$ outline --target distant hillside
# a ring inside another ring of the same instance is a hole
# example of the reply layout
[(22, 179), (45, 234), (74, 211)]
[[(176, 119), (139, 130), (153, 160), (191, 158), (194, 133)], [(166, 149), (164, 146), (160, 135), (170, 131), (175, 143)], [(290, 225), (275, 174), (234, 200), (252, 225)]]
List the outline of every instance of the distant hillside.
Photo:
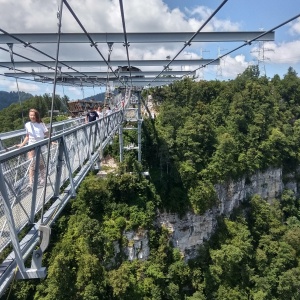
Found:
[[(97, 94), (96, 95), (84, 98), (83, 100), (93, 100), (101, 102), (104, 102), (105, 98), (105, 92)], [(117, 95), (118, 94), (118, 90), (116, 88), (112, 93), (113, 95)]]
[(93, 100), (101, 102), (104, 102), (105, 96), (105, 92), (98, 94), (96, 94), (96, 95), (84, 98), (84, 100)]
[[(19, 100), (19, 96), (17, 92), (10, 92), (0, 91), (0, 110), (9, 106), (13, 103), (18, 102)], [(20, 97), (21, 101), (23, 101), (29, 99), (33, 97), (33, 95), (28, 93), (22, 92), (20, 92)]]

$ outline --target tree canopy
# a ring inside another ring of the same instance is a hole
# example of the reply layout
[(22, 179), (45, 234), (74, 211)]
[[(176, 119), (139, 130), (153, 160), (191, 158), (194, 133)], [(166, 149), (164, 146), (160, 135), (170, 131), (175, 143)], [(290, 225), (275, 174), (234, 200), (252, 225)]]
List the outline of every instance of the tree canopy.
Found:
[[(141, 165), (136, 162), (133, 154), (128, 153), (116, 172), (103, 179), (91, 174), (82, 183), (77, 194), (53, 228), (51, 247), (47, 251), (44, 262), (48, 267), (48, 277), (43, 280), (14, 282), (10, 297), (17, 300), (34, 299), (44, 300), (57, 299), (127, 299), (160, 300), (245, 299), (249, 300), (300, 299), (300, 229), (299, 196), (291, 190), (285, 189), (282, 194), (268, 202), (257, 195), (253, 195), (229, 217), (218, 218), (218, 225), (212, 237), (200, 247), (196, 258), (186, 262), (181, 252), (170, 241), (170, 232), (155, 222), (158, 211), (169, 211), (181, 215), (188, 211), (200, 214), (217, 204), (215, 185), (247, 177), (254, 173), (272, 167), (282, 167), (284, 181), (292, 177), (299, 184), (300, 123), (299, 94), (300, 79), (291, 67), (283, 79), (260, 77), (258, 67), (252, 66), (234, 80), (226, 82), (218, 81), (205, 81), (195, 82), (186, 78), (167, 87), (160, 87), (150, 90), (158, 112), (156, 119), (145, 119), (143, 125), (143, 160)], [(124, 232), (147, 230), (151, 256), (146, 260), (128, 260), (122, 249), (130, 243)], [(106, 149), (116, 156), (118, 148), (113, 143)], [(143, 178), (141, 171), (149, 167), (150, 179)], [(133, 131), (123, 136), (129, 141), (135, 138)], [(33, 104), (43, 110), (45, 100)], [(116, 244), (121, 250), (116, 254)]]

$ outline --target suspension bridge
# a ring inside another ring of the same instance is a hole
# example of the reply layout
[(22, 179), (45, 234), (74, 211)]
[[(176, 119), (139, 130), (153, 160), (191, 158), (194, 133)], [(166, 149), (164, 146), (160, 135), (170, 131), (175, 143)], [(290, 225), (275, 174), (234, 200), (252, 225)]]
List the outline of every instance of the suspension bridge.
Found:
[[(124, 150), (129, 149), (137, 150), (137, 159), (141, 163), (141, 129), (142, 125), (141, 104), (141, 91), (146, 88), (167, 85), (187, 77), (195, 78), (198, 70), (206, 67), (220, 64), (220, 59), (233, 52), (254, 42), (275, 41), (275, 30), (297, 18), (299, 14), (267, 31), (235, 32), (202, 32), (204, 28), (225, 4), (226, 0), (221, 3), (196, 32), (127, 32), (123, 1), (120, 0), (120, 17), (122, 21), (123, 32), (115, 33), (104, 32), (96, 33), (89, 33), (67, 0), (61, 0), (57, 13), (58, 29), (57, 33), (12, 33), (0, 28), (0, 44), (4, 45), (0, 49), (9, 55), (9, 60), (0, 62), (0, 68), (7, 70), (3, 76), (19, 79), (53, 84), (51, 116), (53, 111), (53, 102), (57, 85), (77, 87), (104, 87), (109, 96), (111, 83), (123, 92), (114, 96), (115, 109), (113, 113), (91, 123), (85, 123), (83, 117), (73, 118), (67, 121), (50, 124), (51, 138), (17, 149), (13, 146), (23, 139), (26, 131), (20, 130), (0, 134), (0, 252), (12, 249), (0, 266), (0, 297), (15, 277), (19, 279), (42, 278), (46, 276), (46, 268), (42, 266), (42, 256), (49, 242), (51, 227), (70, 199), (76, 196), (76, 190), (90, 169), (100, 169), (103, 150), (117, 134), (119, 138), (120, 160), (122, 162)], [(212, 42), (241, 42), (239, 46), (221, 55), (208, 59), (181, 59), (184, 50), (193, 43)], [(180, 48), (177, 54), (162, 60), (140, 59), (130, 59), (130, 45), (149, 44), (166, 44), (168, 43), (179, 44)], [(70, 44), (77, 45), (88, 45), (99, 58), (92, 60), (75, 59), (71, 60), (59, 59), (60, 45)], [(83, 33), (62, 33), (63, 8), (67, 9), (81, 29)], [(137, 145), (124, 145), (123, 134), (126, 122), (137, 122)], [(35, 60), (15, 51), (14, 45), (21, 45), (40, 55), (47, 57), (47, 60)], [(114, 59), (112, 54), (114, 46), (122, 46), (125, 59)], [(53, 56), (37, 47), (41, 45), (56, 45), (56, 52)], [(28, 188), (28, 177), (30, 168), (34, 168), (33, 188)], [(108, 45), (107, 59), (99, 45)], [(36, 154), (35, 159), (28, 159), (28, 152), (34, 150)], [(190, 71), (183, 71), (181, 66), (190, 66)], [(31, 259), (31, 267), (25, 266), (25, 261)], [(46, 179), (41, 186), (41, 178)], [(98, 70), (104, 67), (107, 71)]]

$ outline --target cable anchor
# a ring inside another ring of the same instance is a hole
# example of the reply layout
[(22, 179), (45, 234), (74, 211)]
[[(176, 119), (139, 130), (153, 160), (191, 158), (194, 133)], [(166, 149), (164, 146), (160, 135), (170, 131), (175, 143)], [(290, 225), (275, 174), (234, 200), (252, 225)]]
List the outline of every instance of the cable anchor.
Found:
[(93, 42), (89, 45), (92, 47), (98, 48), (97, 47), (97, 43), (95, 42)]

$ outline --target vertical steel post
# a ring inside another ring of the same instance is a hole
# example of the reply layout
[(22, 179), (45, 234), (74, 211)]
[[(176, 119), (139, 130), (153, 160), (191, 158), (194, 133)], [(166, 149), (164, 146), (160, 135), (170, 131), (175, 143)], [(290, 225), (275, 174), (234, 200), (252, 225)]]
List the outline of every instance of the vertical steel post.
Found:
[(42, 146), (38, 147), (30, 151), (34, 151), (34, 157), (31, 158), (32, 160), (29, 166), (29, 168), (31, 168), (31, 164), (35, 164), (34, 171), (34, 175), (32, 189), (32, 198), (31, 205), (30, 222), (33, 223), (34, 223), (35, 210), (36, 206), (37, 190), (39, 177), (40, 169), (42, 150), (41, 148)]
[(60, 188), (61, 177), (62, 173), (63, 163), (63, 152), (64, 154), (63, 147), (63, 141), (62, 143), (63, 138), (61, 138), (59, 142), (58, 149), (58, 155), (56, 165), (56, 173), (55, 180), (54, 193), (54, 197), (58, 197), (59, 196)]
[(141, 128), (142, 124), (141, 109), (141, 91), (137, 91), (138, 101), (138, 162), (142, 163), (141, 162)]
[[(64, 139), (60, 142), (63, 144), (63, 148), (65, 159), (65, 160), (69, 174), (69, 178), (71, 187), (71, 193), (72, 197), (75, 197), (76, 195), (75, 185), (74, 183), (72, 169), (69, 156), (68, 149), (65, 141)], [(88, 145), (89, 147), (91, 146), (89, 145)]]
[(124, 157), (123, 138), (123, 125), (121, 124), (119, 128), (119, 141), (120, 157), (120, 162), (123, 162)]

